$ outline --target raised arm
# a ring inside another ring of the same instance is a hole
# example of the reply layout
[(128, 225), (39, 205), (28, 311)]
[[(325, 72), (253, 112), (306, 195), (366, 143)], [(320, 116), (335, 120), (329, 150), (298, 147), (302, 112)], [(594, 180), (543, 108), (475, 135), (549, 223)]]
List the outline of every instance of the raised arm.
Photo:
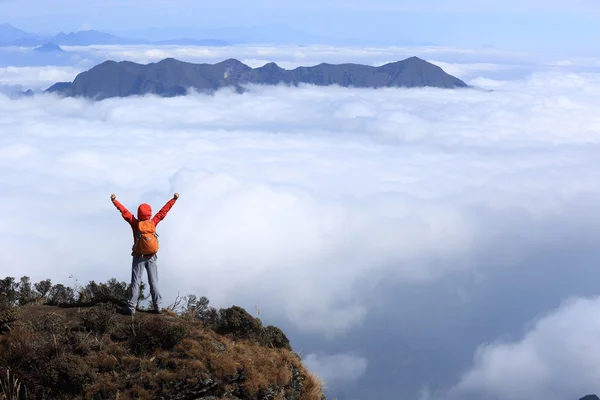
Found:
[(129, 224), (133, 226), (134, 222), (136, 222), (136, 218), (128, 211), (126, 207), (122, 205), (119, 201), (116, 200), (116, 196), (113, 193), (111, 196), (111, 201), (120, 212), (125, 221), (127, 221)]
[(153, 218), (152, 220), (156, 227), (157, 224), (164, 219), (168, 212), (170, 210), (177, 200), (180, 194), (176, 193), (175, 193), (173, 198), (169, 200)]

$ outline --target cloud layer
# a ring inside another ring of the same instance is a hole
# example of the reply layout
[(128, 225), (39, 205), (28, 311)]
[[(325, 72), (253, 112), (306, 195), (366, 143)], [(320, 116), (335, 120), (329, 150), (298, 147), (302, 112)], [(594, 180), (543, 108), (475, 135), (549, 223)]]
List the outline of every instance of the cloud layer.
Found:
[(345, 382), (357, 380), (365, 371), (368, 365), (368, 361), (364, 358), (350, 353), (341, 353), (336, 355), (319, 356), (315, 354), (310, 354), (303, 359), (304, 364), (324, 381), (325, 385), (331, 381), (338, 381)]
[(597, 339), (600, 334), (600, 298), (592, 298), (574, 298), (567, 301), (555, 310), (536, 321), (524, 337), (516, 341), (499, 341), (481, 346), (476, 352), (472, 369), (465, 374), (451, 393), (452, 398), (496, 398), (510, 400), (524, 400), (534, 398), (541, 398), (550, 400), (577, 399), (588, 393), (600, 393), (600, 367), (597, 362), (600, 357), (600, 346)]

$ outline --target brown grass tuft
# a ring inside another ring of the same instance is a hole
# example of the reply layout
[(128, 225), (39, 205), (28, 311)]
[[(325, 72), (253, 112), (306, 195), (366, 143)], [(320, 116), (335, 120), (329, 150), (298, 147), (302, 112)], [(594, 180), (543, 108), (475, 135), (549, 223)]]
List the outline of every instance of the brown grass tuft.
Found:
[(308, 373), (304, 386), (304, 395), (303, 400), (322, 400), (323, 396), (323, 383), (320, 378), (313, 373)]

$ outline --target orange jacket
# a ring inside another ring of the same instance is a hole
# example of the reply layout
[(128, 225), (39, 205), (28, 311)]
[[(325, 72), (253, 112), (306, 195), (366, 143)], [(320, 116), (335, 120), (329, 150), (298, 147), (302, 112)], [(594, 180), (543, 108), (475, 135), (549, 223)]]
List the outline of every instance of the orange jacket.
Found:
[[(138, 222), (150, 219), (152, 215), (152, 210), (150, 205), (144, 203), (139, 206), (137, 212), (137, 219), (127, 210), (128, 209), (115, 199), (112, 202), (120, 212), (125, 221), (129, 223), (132, 229), (134, 240), (138, 231)], [(159, 222), (163, 220), (176, 201), (177, 199), (173, 198), (168, 201), (156, 215), (152, 219), (152, 221), (156, 227)], [(133, 251), (131, 255), (134, 255)]]

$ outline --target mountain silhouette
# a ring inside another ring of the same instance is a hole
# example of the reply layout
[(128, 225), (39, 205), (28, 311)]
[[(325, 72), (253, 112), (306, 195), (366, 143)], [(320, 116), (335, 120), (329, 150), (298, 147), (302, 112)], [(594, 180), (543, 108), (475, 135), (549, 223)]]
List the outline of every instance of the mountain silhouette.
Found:
[(292, 70), (283, 69), (273, 62), (258, 68), (252, 68), (235, 59), (230, 59), (214, 64), (194, 64), (168, 58), (156, 63), (140, 64), (128, 61), (106, 61), (78, 75), (73, 82), (58, 82), (45, 91), (71, 97), (84, 97), (99, 100), (108, 98), (152, 94), (168, 97), (184, 95), (191, 89), (201, 92), (210, 93), (225, 87), (233, 87), (240, 93), (245, 92), (244, 84), (257, 84), (270, 85), (283, 84), (293, 86), (301, 84), (311, 84), (320, 86), (335, 85), (360, 88), (406, 87), (464, 88), (468, 85), (461, 80), (446, 73), (439, 67), (417, 57), (411, 58), (377, 67), (358, 64), (330, 64), (324, 63), (309, 67), (299, 67)]
[(110, 45), (179, 45), (202, 46), (228, 46), (230, 43), (224, 40), (210, 39), (195, 39), (185, 38), (153, 41), (141, 39), (125, 38), (96, 30), (86, 30), (67, 33), (61, 32), (53, 36), (49, 35), (43, 35), (27, 32), (17, 28), (9, 24), (0, 24), (0, 46), (11, 46), (32, 47), (41, 46), (49, 42), (59, 45), (66, 46)]
[(41, 52), (54, 53), (56, 52), (61, 53), (65, 51), (60, 47), (60, 46), (50, 42), (34, 49), (36, 51)]

